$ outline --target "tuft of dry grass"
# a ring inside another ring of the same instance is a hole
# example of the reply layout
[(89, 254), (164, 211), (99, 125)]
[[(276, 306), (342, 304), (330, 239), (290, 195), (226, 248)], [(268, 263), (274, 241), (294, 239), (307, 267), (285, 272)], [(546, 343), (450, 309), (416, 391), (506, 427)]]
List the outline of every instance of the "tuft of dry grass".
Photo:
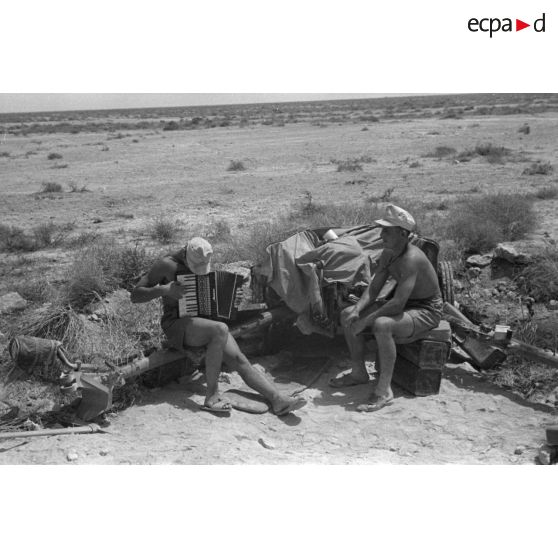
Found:
[(168, 244), (174, 240), (179, 228), (176, 222), (165, 216), (159, 216), (153, 221), (150, 233), (150, 237), (162, 244)]
[(542, 200), (550, 199), (554, 199), (558, 197), (558, 187), (549, 185), (550, 186), (544, 186), (538, 189), (535, 193), (535, 197)]
[(246, 167), (244, 163), (240, 160), (231, 160), (226, 170), (229, 171), (237, 172), (238, 171), (242, 171), (246, 170)]
[(50, 160), (61, 159), (64, 157), (60, 154), (55, 152), (52, 152), (47, 155), (47, 159)]
[(533, 162), (529, 167), (525, 168), (522, 174), (527, 175), (547, 175), (552, 174), (553, 170), (553, 166), (548, 162)]
[(62, 185), (56, 182), (50, 181), (44, 181), (43, 180), (42, 185), (41, 193), (58, 193), (62, 192)]
[(424, 157), (441, 159), (454, 156), (456, 152), (455, 148), (447, 146), (437, 146), (434, 150), (422, 156)]

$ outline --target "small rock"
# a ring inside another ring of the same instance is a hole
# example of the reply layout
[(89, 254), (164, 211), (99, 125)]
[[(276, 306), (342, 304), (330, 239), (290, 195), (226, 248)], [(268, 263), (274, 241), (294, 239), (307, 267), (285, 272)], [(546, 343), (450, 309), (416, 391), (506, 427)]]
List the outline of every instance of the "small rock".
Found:
[(478, 277), (480, 274), (481, 273), (481, 269), (478, 267), (470, 267), (467, 271), (469, 277), (474, 278)]
[(514, 453), (516, 455), (521, 455), (525, 452), (526, 448), (525, 446), (521, 445), (520, 445), (515, 448)]
[(464, 287), (463, 283), (462, 282), (458, 280), (454, 280), (454, 289), (456, 292), (460, 292), (463, 291)]
[(103, 456), (107, 456), (110, 452), (108, 449), (104, 448), (99, 451), (99, 455)]
[(471, 373), (475, 373), (478, 371), (468, 362), (462, 362), (460, 363), (446, 363), (445, 368), (452, 371), (457, 372)]
[(502, 259), (511, 263), (518, 264), (525, 264), (529, 263), (532, 259), (530, 255), (522, 252), (518, 252), (516, 248), (512, 244), (506, 243), (501, 243), (496, 246), (493, 253), (495, 258)]
[(18, 310), (24, 309), (27, 305), (27, 301), (23, 298), (18, 293), (14, 291), (15, 292), (10, 292), (0, 297), (0, 314), (12, 312)]
[(492, 294), (493, 296), (497, 296), (501, 293), (500, 292), (499, 290), (495, 288), (496, 289), (492, 289)]
[(491, 264), (492, 259), (492, 255), (488, 254), (482, 255), (471, 255), (466, 261), (466, 264), (471, 267), (477, 267), (482, 268), (487, 266)]
[(258, 439), (258, 441), (264, 448), (269, 449), (274, 449), (277, 447), (276, 446), (272, 441), (265, 439), (262, 437)]
[(548, 307), (553, 310), (558, 309), (558, 301), (556, 300), (550, 300), (548, 304)]
[(69, 452), (66, 457), (66, 459), (70, 462), (76, 461), (79, 457), (77, 453), (75, 452)]

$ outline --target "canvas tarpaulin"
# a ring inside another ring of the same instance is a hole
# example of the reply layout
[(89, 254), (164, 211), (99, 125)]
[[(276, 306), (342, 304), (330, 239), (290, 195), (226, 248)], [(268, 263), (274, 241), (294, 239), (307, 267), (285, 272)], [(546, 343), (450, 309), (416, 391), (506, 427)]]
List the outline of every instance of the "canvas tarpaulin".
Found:
[(312, 231), (304, 231), (290, 237), (284, 241), (270, 245), (267, 249), (267, 259), (259, 267), (258, 272), (266, 276), (268, 284), (287, 305), (290, 309), (299, 314), (309, 312), (314, 313), (324, 310), (321, 295), (321, 282), (327, 283), (336, 282), (351, 286), (366, 285), (370, 282), (371, 273), (382, 250), (382, 243), (379, 237), (380, 227), (361, 226), (349, 229), (332, 229), (339, 235), (338, 239), (321, 244), (319, 235)]

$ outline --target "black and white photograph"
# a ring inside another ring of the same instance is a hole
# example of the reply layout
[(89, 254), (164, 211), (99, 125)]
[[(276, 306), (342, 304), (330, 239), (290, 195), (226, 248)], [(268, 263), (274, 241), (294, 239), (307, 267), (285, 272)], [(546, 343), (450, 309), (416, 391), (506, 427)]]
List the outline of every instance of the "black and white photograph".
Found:
[[(282, 556), (286, 553), (331, 556), (371, 552), (433, 556), (540, 553), (551, 548), (552, 471), (558, 460), (558, 84), (550, 61), (557, 45), (552, 6), (542, 2), (397, 3), (285, 1), (281, 3), (144, 1), (81, 2), (6, 2), (0, 39), (3, 55), (0, 88), (0, 468), (3, 481), (3, 549), (59, 554), (61, 539), (85, 557), (114, 553), (146, 556), (188, 553)], [(524, 514), (528, 509), (539, 522), (532, 533)]]
[(167, 464), (514, 464), (555, 462), (558, 430), (551, 425), (558, 394), (557, 349), (558, 290), (556, 153), (558, 94), (468, 94), (381, 97), (240, 103), (237, 96), (197, 96), (198, 106), (159, 106), (180, 96), (32, 95), (29, 101), (136, 104), (147, 103), (153, 107), (2, 113), (2, 121), (2, 370), (2, 437), (4, 463)]

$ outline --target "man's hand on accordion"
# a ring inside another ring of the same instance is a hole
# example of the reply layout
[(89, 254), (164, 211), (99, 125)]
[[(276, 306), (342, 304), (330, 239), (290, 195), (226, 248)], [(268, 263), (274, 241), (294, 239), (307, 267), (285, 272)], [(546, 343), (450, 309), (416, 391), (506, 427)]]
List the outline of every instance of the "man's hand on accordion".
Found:
[(174, 281), (168, 284), (168, 296), (177, 300), (181, 299), (186, 293), (187, 286), (177, 281)]

